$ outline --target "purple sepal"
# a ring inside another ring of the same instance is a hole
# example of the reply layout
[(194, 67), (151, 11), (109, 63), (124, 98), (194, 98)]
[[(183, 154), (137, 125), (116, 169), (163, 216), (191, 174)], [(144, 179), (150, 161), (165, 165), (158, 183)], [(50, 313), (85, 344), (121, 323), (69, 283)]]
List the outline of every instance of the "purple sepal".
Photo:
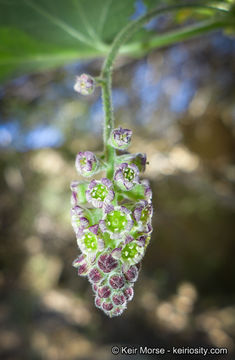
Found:
[(129, 268), (124, 274), (127, 280), (131, 282), (135, 282), (137, 280), (138, 276), (138, 269), (137, 267), (133, 265), (134, 266), (130, 266)]

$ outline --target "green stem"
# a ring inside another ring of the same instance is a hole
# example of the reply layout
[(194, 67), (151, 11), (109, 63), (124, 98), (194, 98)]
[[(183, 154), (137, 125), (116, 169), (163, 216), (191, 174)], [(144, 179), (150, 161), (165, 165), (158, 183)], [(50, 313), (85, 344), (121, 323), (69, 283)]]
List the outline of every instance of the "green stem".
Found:
[[(108, 55), (103, 66), (100, 77), (102, 80), (101, 84), (103, 104), (105, 116), (104, 131), (104, 151), (106, 160), (108, 164), (107, 177), (111, 178), (113, 176), (115, 156), (116, 153), (114, 148), (109, 143), (109, 138), (114, 126), (113, 111), (111, 92), (112, 78), (112, 70), (115, 59), (122, 45), (137, 31), (146, 23), (156, 16), (169, 12), (181, 9), (197, 8), (206, 9), (210, 9), (226, 13), (229, 11), (219, 8), (214, 5), (206, 5), (204, 0), (203, 4), (195, 3), (186, 4), (187, 3), (161, 7), (153, 10), (136, 20), (130, 23), (120, 31), (114, 40)], [(152, 40), (151, 46), (161, 46), (174, 41), (183, 40), (203, 32), (220, 27), (223, 22), (218, 20), (205, 23), (201, 27), (196, 25), (190, 28), (176, 31), (158, 37)]]

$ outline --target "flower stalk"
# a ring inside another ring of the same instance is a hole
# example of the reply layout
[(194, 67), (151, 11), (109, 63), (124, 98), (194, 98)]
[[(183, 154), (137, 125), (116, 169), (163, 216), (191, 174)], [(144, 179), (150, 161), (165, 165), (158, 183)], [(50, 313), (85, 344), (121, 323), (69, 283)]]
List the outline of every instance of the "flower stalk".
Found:
[[(132, 131), (128, 129), (114, 128), (114, 116), (111, 92), (113, 67), (117, 55), (125, 42), (146, 23), (158, 15), (181, 9), (198, 8), (217, 10), (225, 13), (227, 9), (221, 9), (214, 5), (210, 5), (203, 1), (203, 3), (185, 3), (154, 9), (138, 19), (130, 23), (122, 29), (115, 39), (104, 63), (100, 76), (94, 79), (90, 75), (83, 74), (78, 78), (74, 89), (84, 95), (92, 94), (95, 84), (101, 87), (104, 113), (103, 139), (104, 143), (104, 154), (99, 157), (89, 151), (81, 152), (77, 154), (75, 165), (77, 170), (86, 180), (82, 182), (74, 181), (71, 185), (72, 195), (71, 202), (72, 208), (71, 213), (72, 223), (77, 239), (77, 243), (82, 253), (73, 263), (80, 276), (87, 276), (95, 295), (95, 305), (102, 310), (110, 317), (121, 315), (126, 308), (128, 301), (132, 300), (134, 293), (133, 287), (138, 277), (140, 265), (151, 237), (153, 208), (152, 203), (152, 193), (148, 180), (141, 180), (140, 173), (144, 171), (147, 163), (145, 153), (129, 154), (126, 150), (130, 143), (132, 135)], [(177, 40), (186, 39), (189, 33), (193, 35), (214, 27), (215, 22), (200, 28), (195, 27), (188, 32), (180, 30), (174, 34)], [(95, 174), (99, 174), (105, 167), (106, 175), (99, 180), (94, 179), (88, 183), (87, 179)], [(166, 36), (162, 44), (174, 38), (173, 34)], [(152, 41), (159, 45), (164, 34)], [(217, 25), (223, 23), (218, 20)]]

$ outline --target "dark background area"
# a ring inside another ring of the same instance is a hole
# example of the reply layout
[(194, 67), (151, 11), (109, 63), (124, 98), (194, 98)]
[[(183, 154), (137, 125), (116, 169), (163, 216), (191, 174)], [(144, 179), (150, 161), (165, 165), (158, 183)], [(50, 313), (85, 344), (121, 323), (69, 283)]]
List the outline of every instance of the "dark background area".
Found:
[[(87, 280), (76, 275), (76, 270), (70, 265), (78, 253), (75, 237), (70, 222), (70, 182), (79, 178), (74, 166), (76, 152), (86, 150), (102, 150), (102, 108), (99, 88), (91, 97), (82, 98), (73, 91), (75, 75), (84, 72), (97, 76), (102, 63), (101, 59), (80, 62), (60, 69), (17, 78), (0, 88), (0, 167), (1, 171), (0, 188), (1, 237), (0, 242), (0, 285), (1, 289), (0, 310), (0, 358), (5, 360), (72, 359), (129, 359), (130, 356), (111, 355), (111, 345), (148, 345), (170, 349), (174, 346), (205, 347), (227, 347), (230, 355), (213, 355), (212, 359), (234, 359), (235, 315), (234, 255), (235, 251), (234, 235), (235, 133), (235, 39), (219, 32), (215, 33), (152, 53), (138, 60), (120, 57), (116, 64), (113, 85), (116, 124), (133, 130), (132, 152), (146, 152), (149, 163), (144, 177), (149, 178), (152, 186), (154, 210), (152, 239), (144, 258), (139, 279), (135, 286), (135, 297), (121, 317), (110, 319), (94, 307), (92, 290)], [(205, 359), (203, 355), (190, 355), (190, 359)], [(167, 354), (156, 358), (173, 359), (172, 355)], [(131, 356), (142, 359), (155, 356)]]

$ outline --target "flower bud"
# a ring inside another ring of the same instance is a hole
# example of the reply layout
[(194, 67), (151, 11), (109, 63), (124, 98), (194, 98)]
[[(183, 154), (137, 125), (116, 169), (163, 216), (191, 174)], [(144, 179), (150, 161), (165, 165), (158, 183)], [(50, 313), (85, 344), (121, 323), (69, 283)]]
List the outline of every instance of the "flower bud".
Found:
[(76, 77), (76, 82), (74, 86), (74, 90), (79, 93), (86, 96), (87, 95), (89, 95), (93, 93), (95, 89), (95, 82), (94, 78), (89, 75), (85, 74), (83, 74), (81, 75)]
[(132, 300), (134, 295), (134, 291), (132, 287), (129, 287), (124, 290), (124, 295), (127, 301), (131, 301)]
[(126, 279), (131, 282), (135, 282), (137, 280), (138, 276), (138, 268), (135, 266), (131, 266), (124, 275), (125, 275)]
[(75, 165), (77, 170), (82, 176), (89, 177), (93, 175), (94, 175), (97, 170), (98, 166), (98, 161), (96, 157), (93, 153), (89, 151), (84, 151), (86, 152), (80, 152), (78, 153), (76, 158)]
[(88, 277), (91, 283), (97, 283), (102, 279), (102, 275), (100, 271), (96, 268), (95, 268), (91, 269), (91, 270), (88, 275)]
[(114, 303), (116, 305), (122, 305), (126, 303), (126, 299), (124, 295), (121, 294), (117, 295), (119, 294), (115, 295), (112, 297), (113, 304)]
[(107, 312), (112, 310), (113, 308), (113, 304), (112, 303), (108, 303), (104, 302), (102, 305), (103, 310), (107, 311)]
[(98, 296), (101, 298), (108, 298), (110, 296), (111, 292), (110, 288), (108, 286), (104, 286), (98, 289)]
[(119, 289), (123, 287), (125, 283), (125, 278), (123, 276), (117, 275), (112, 275), (109, 280), (109, 283), (113, 289)]
[(132, 135), (132, 131), (128, 129), (124, 129), (120, 127), (115, 129), (114, 129), (111, 134), (110, 143), (114, 148), (121, 150), (125, 150), (129, 145), (130, 144)]
[(107, 254), (101, 254), (98, 260), (98, 265), (99, 267), (104, 273), (108, 273), (115, 269), (118, 265), (118, 263), (111, 255), (106, 253)]

